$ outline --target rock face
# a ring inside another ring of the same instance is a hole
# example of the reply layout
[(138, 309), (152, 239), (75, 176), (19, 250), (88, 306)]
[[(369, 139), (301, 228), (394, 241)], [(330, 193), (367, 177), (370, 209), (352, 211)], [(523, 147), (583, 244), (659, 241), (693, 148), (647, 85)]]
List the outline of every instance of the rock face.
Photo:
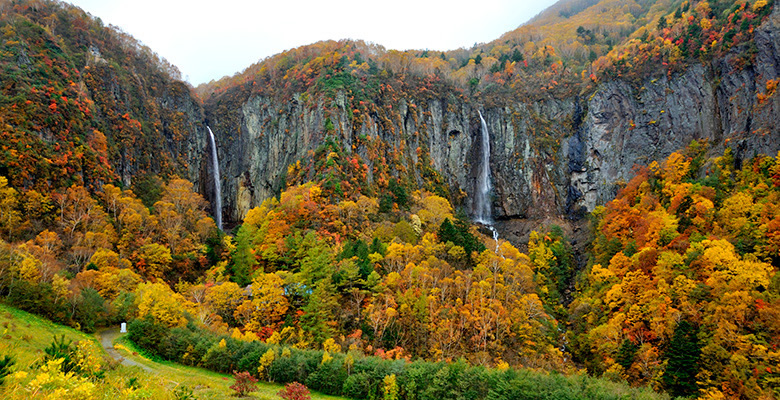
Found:
[[(124, 71), (102, 57), (99, 47), (91, 45), (85, 66), (90, 70), (90, 80), (83, 85), (93, 97), (98, 111), (97, 119), (104, 119), (110, 113), (120, 114), (128, 111), (134, 102), (142, 100), (147, 103), (146, 114), (138, 114), (146, 124), (155, 128), (142, 132), (135, 132), (134, 142), (130, 145), (123, 144), (121, 135), (111, 130), (107, 130), (109, 137), (118, 143), (117, 156), (112, 161), (123, 184), (129, 186), (139, 173), (174, 171), (198, 186), (202, 181), (204, 158), (208, 153), (207, 129), (203, 125), (203, 106), (187, 85), (158, 72), (154, 74), (137, 70)], [(128, 75), (135, 79), (128, 79)]]
[[(757, 98), (769, 79), (776, 79), (780, 70), (780, 17), (776, 7), (770, 20), (758, 28), (756, 63), (739, 69), (734, 61), (745, 48), (735, 48), (728, 56), (709, 65), (690, 65), (684, 73), (646, 81), (639, 89), (621, 81), (604, 82), (590, 98), (553, 99), (532, 103), (509, 100), (502, 106), (489, 108), (458, 98), (404, 99), (389, 124), (372, 115), (360, 126), (352, 126), (341, 95), (336, 97), (336, 113), (331, 107), (327, 113), (344, 148), (359, 155), (372, 166), (364, 138), (383, 141), (387, 155), (394, 151), (412, 178), (422, 183), (416, 149), (421, 148), (430, 156), (430, 163), (454, 190), (467, 193), (461, 205), (471, 211), (479, 157), (479, 120), (476, 109), (480, 108), (491, 132), (491, 164), (494, 219), (542, 219), (553, 217), (574, 217), (612, 199), (621, 182), (632, 178), (634, 165), (660, 160), (696, 139), (709, 141), (711, 154), (721, 154), (725, 146), (732, 147), (738, 161), (759, 154), (776, 154), (780, 148), (780, 96), (775, 95), (760, 103)], [(206, 107), (207, 119), (215, 123), (223, 172), (224, 219), (240, 221), (246, 212), (278, 191), (288, 165), (306, 158), (322, 141), (326, 112), (323, 104), (305, 106), (299, 98), (279, 105), (271, 98), (247, 95), (227, 112), (217, 106), (219, 98)]]

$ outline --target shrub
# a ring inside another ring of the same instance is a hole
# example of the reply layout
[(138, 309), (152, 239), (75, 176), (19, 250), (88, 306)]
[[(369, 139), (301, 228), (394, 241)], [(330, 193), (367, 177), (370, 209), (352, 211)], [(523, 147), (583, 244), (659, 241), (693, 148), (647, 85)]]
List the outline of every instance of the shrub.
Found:
[(242, 397), (249, 393), (257, 390), (257, 379), (248, 372), (240, 372), (233, 371), (235, 381), (234, 385), (229, 387), (236, 392), (235, 395)]
[(192, 389), (185, 385), (179, 385), (174, 389), (173, 394), (173, 398), (176, 400), (195, 400), (196, 398)]
[(406, 366), (403, 374), (399, 376), (398, 383), (399, 385), (405, 393), (413, 393), (417, 394), (425, 392), (431, 383), (431, 377), (435, 375), (444, 365), (441, 363), (433, 363), (421, 361), (416, 361)]
[(398, 400), (398, 388), (396, 380), (396, 375), (392, 374), (385, 377), (383, 380), (384, 385), (383, 390), (384, 395), (383, 398), (385, 400)]
[(369, 398), (372, 387), (371, 375), (362, 372), (360, 373), (352, 374), (344, 381), (342, 394), (346, 397), (357, 399), (365, 399)]
[(164, 351), (161, 355), (166, 359), (176, 361), (180, 361), (185, 353), (187, 353), (191, 345), (194, 348), (195, 343), (192, 332), (184, 328), (173, 328), (165, 339), (163, 347)]
[(227, 372), (237, 368), (239, 352), (235, 341), (223, 339), (211, 347), (203, 357), (202, 362), (204, 367), (211, 370), (219, 372)]
[(344, 382), (347, 377), (346, 370), (342, 367), (342, 363), (335, 360), (332, 360), (321, 364), (317, 370), (309, 375), (306, 381), (307, 386), (327, 394), (336, 395), (341, 393)]
[(74, 319), (80, 326), (82, 331), (89, 333), (94, 332), (97, 325), (105, 325), (105, 321), (107, 313), (105, 300), (94, 288), (86, 288), (81, 291), (78, 298), (78, 302), (75, 310)]
[(128, 326), (128, 339), (144, 350), (149, 352), (155, 356), (160, 356), (164, 353), (163, 346), (165, 339), (168, 335), (169, 329), (163, 325), (156, 322), (150, 317), (142, 319), (137, 319), (131, 322)]
[(307, 400), (311, 399), (310, 392), (306, 386), (297, 382), (294, 382), (289, 384), (285, 385), (285, 388), (277, 393), (277, 395), (286, 400)]
[(251, 342), (241, 354), (243, 355), (238, 362), (238, 369), (244, 371), (252, 371), (256, 369), (261, 358), (268, 348), (263, 342)]
[(5, 355), (0, 361), (0, 385), (2, 385), (4, 381), (5, 376), (9, 375), (11, 366), (15, 365), (15, 361), (11, 356)]
[(270, 381), (281, 383), (288, 383), (298, 381), (305, 381), (307, 374), (302, 367), (304, 366), (297, 357), (295, 355), (288, 357), (279, 357), (274, 360), (268, 371), (268, 377)]
[(78, 367), (75, 355), (75, 348), (71, 340), (65, 341), (64, 334), (58, 339), (55, 335), (51, 344), (43, 350), (46, 355), (43, 360), (45, 362), (61, 359), (63, 360), (59, 368), (65, 373), (73, 371)]

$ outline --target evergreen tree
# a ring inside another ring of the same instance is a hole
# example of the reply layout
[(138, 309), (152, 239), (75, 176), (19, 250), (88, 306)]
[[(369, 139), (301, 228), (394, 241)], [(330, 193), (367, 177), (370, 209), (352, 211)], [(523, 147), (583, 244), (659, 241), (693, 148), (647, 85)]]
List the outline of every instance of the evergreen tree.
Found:
[(661, 16), (659, 19), (657, 26), (658, 29), (661, 30), (667, 27), (667, 21), (665, 17), (666, 16)]
[(512, 55), (511, 60), (514, 62), (518, 62), (523, 61), (524, 58), (522, 53), (516, 48), (515, 48)]
[(463, 248), (469, 258), (469, 263), (473, 265), (473, 260), (470, 253), (475, 252), (480, 253), (486, 249), (484, 245), (473, 235), (469, 231), (469, 224), (461, 220), (455, 220), (453, 224), (447, 217), (441, 224), (438, 231), (438, 235), (441, 242), (451, 242), (455, 245)]
[(618, 350), (618, 354), (616, 359), (617, 363), (621, 365), (624, 370), (628, 370), (633, 363), (637, 352), (639, 348), (639, 346), (628, 339), (625, 339)]
[(243, 225), (239, 228), (236, 237), (236, 247), (232, 256), (232, 263), (230, 267), (232, 274), (232, 280), (243, 288), (251, 282), (251, 275), (258, 262), (253, 251), (254, 245), (254, 236), (250, 229)]
[(663, 376), (663, 384), (666, 390), (673, 396), (684, 396), (695, 395), (698, 390), (698, 386), (696, 382), (696, 375), (698, 374), (700, 367), (699, 363), (701, 350), (697, 335), (699, 329), (687, 321), (683, 319), (675, 328), (673, 336), (665, 353), (665, 357), (667, 360), (667, 366)]
[(303, 314), (300, 318), (301, 327), (319, 344), (323, 342), (334, 335), (333, 328), (334, 312), (338, 309), (339, 305), (331, 279), (327, 278), (318, 282), (309, 297), (308, 302), (303, 309)]

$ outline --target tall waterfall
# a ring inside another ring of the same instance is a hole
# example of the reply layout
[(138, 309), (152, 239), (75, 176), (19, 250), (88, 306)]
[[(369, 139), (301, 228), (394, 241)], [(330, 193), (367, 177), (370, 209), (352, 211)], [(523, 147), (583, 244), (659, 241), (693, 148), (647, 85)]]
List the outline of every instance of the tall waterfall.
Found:
[(479, 172), (477, 177), (477, 181), (475, 199), (475, 214), (476, 222), (489, 226), (492, 225), (492, 215), (490, 201), (491, 182), (490, 181), (490, 166), (489, 162), (490, 154), (490, 150), (489, 133), (486, 122), (481, 113), (478, 111), (481, 122), (481, 147), (482, 151), (481, 155)]
[(484, 225), (490, 229), (494, 240), (498, 241), (498, 232), (493, 226), (490, 195), (491, 190), (490, 169), (490, 148), (489, 131), (485, 120), (479, 110), (478, 112), (481, 122), (481, 145), (482, 151), (481, 156), (479, 173), (477, 179), (475, 199), (475, 207), (476, 211), (475, 218), (476, 222)]
[(209, 132), (212, 151), (213, 169), (213, 176), (215, 184), (215, 204), (214, 211), (217, 227), (222, 231), (222, 212), (221, 189), (219, 163), (217, 155), (217, 150), (213, 133), (208, 125), (207, 128)]

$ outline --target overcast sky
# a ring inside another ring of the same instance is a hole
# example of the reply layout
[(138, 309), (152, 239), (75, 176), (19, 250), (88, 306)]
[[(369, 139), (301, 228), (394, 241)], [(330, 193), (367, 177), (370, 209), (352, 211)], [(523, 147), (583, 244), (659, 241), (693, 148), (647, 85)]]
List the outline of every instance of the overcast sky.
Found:
[(556, 0), (479, 0), (468, 2), (453, 0), (386, 0), (380, 3), (366, 0), (288, 0), (271, 1), (261, 0), (67, 0), (100, 19), (105, 23), (118, 26), (179, 68), (184, 78), (194, 85), (239, 72), (259, 60), (285, 50), (327, 39), (360, 39), (382, 45), (389, 49), (416, 49), (447, 50), (471, 46), (475, 43), (488, 42), (519, 26), (552, 4)]

